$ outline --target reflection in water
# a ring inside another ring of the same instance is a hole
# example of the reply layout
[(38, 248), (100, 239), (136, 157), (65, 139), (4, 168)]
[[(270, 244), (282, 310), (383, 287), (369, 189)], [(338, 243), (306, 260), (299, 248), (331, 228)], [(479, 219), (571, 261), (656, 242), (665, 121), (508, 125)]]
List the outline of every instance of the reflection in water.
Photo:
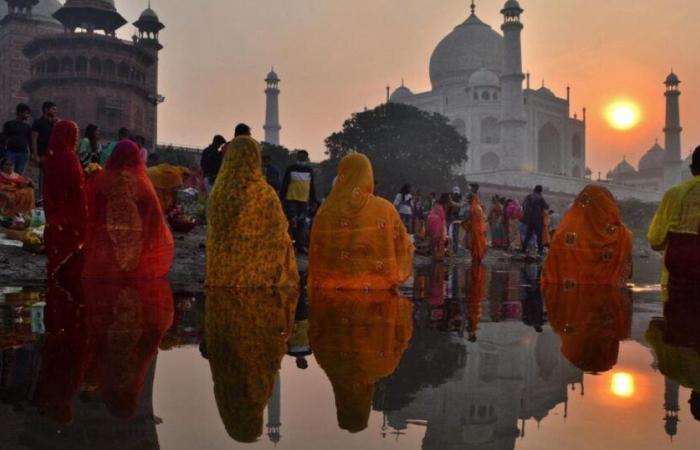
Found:
[(406, 349), (412, 333), (412, 304), (393, 291), (355, 291), (311, 290), (310, 295), (310, 342), (318, 362), (330, 380), (335, 396), (338, 423), (341, 429), (354, 433), (367, 429), (375, 383), (393, 373)]
[(630, 337), (631, 329), (632, 309), (631, 294), (628, 290), (609, 286), (581, 285), (571, 289), (560, 285), (549, 285), (544, 288), (549, 321), (552, 327), (562, 339), (561, 351), (572, 364), (586, 372), (607, 372), (617, 364), (620, 342)]
[(265, 407), (272, 396), (281, 361), (287, 350), (287, 342), (291, 333), (298, 294), (298, 290), (286, 289), (223, 289), (213, 288), (207, 290), (205, 329), (206, 355), (209, 359), (214, 385), (214, 393), (221, 418), (229, 435), (238, 442), (254, 442), (263, 434), (263, 415)]
[(612, 375), (611, 388), (611, 392), (616, 396), (624, 398), (628, 398), (633, 396), (635, 392), (635, 381), (633, 376), (627, 373), (616, 373)]
[(678, 430), (678, 414), (680, 410), (680, 386), (693, 390), (689, 401), (691, 412), (696, 420), (700, 420), (700, 329), (696, 320), (700, 315), (700, 288), (694, 287), (669, 289), (669, 300), (664, 306), (664, 317), (652, 321), (646, 335), (647, 341), (652, 345), (656, 358), (655, 364), (665, 377), (665, 398), (664, 407), (666, 411), (666, 432), (671, 436), (676, 435)]

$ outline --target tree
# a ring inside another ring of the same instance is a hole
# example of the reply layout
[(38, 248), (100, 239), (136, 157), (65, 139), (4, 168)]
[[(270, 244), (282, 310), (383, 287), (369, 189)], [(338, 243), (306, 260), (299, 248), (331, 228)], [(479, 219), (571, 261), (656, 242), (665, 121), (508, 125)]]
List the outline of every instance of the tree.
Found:
[(457, 177), (453, 176), (453, 168), (467, 161), (468, 141), (451, 126), (448, 118), (439, 114), (426, 112), (407, 105), (388, 103), (371, 110), (353, 114), (351, 118), (344, 123), (342, 130), (329, 136), (325, 142), (329, 159), (321, 164), (322, 172), (321, 183), (327, 191), (335, 176), (338, 163), (342, 157), (353, 151), (358, 151), (367, 155), (371, 159), (373, 165), (378, 194), (389, 197), (398, 192), (403, 184), (407, 183), (424, 192), (444, 192), (450, 189)]
[(289, 151), (286, 147), (263, 142), (261, 145), (261, 150), (262, 154), (271, 158), (272, 164), (280, 170), (283, 174), (287, 167), (292, 164), (294, 160), (293, 153)]

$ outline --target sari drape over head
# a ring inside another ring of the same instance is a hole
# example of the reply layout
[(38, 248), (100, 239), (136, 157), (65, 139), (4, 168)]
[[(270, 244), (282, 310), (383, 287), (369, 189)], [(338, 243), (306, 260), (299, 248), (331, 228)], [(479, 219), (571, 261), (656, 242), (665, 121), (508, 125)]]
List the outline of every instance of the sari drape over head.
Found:
[(584, 285), (601, 285), (624, 286), (631, 276), (632, 262), (632, 234), (622, 221), (620, 211), (611, 193), (604, 187), (589, 185), (579, 195), (559, 227), (550, 247), (550, 251), (546, 259), (542, 278), (543, 284), (559, 284), (571, 286)]
[(491, 242), (493, 248), (503, 249), (507, 249), (509, 245), (508, 235), (506, 233), (506, 222), (504, 209), (499, 200), (494, 200), (494, 203), (489, 213), (488, 221), (491, 234)]
[(397, 211), (391, 203), (374, 195), (374, 180), (372, 167), (368, 158), (363, 154), (353, 153), (340, 160), (335, 187), (316, 215), (311, 234), (311, 244), (309, 262), (309, 286), (316, 288), (345, 289), (366, 289), (379, 290), (392, 289), (410, 277), (413, 269), (413, 245)]
[(177, 191), (185, 186), (186, 179), (190, 173), (189, 169), (185, 167), (176, 166), (166, 163), (155, 166), (148, 169), (148, 176), (155, 188), (162, 210), (166, 214), (176, 207), (176, 203)]
[(29, 179), (15, 172), (8, 174), (0, 171), (0, 196), (6, 197), (8, 201), (0, 211), (3, 215), (12, 217), (18, 214), (29, 216), (35, 207), (35, 195), (34, 190), (30, 185)]
[(470, 208), (469, 233), (470, 238), (472, 261), (473, 264), (480, 263), (486, 255), (487, 247), (487, 233), (486, 218), (478, 195), (473, 195), (471, 199)]
[(367, 428), (370, 414), (375, 384), (395, 371), (412, 335), (412, 304), (393, 291), (347, 291), (318, 289), (309, 291), (310, 307), (310, 317), (309, 338), (317, 361), (328, 377), (332, 385), (335, 397), (338, 425), (343, 429), (353, 433), (359, 432)]
[(174, 252), (174, 243), (172, 235), (166, 224), (154, 189), (146, 174), (146, 168), (139, 155), (137, 145), (130, 141), (122, 141), (117, 146), (103, 171), (95, 175), (94, 188), (90, 200), (90, 212), (85, 247), (85, 267), (83, 273), (83, 278), (132, 279), (153, 279), (165, 277), (170, 269)]
[(241, 289), (207, 288), (206, 295), (205, 343), (214, 385), (214, 393), (220, 416), (229, 435), (236, 441), (246, 443), (253, 442), (263, 434), (263, 413), (272, 395), (276, 377), (280, 369), (282, 359), (287, 351), (287, 344), (292, 330), (299, 291), (294, 288), (259, 288)]
[(431, 211), (427, 219), (427, 233), (430, 240), (431, 253), (434, 258), (442, 258), (445, 254), (447, 242), (447, 224), (445, 207), (440, 204), (436, 204)]
[(208, 223), (206, 249), (206, 285), (212, 287), (294, 287), (299, 283), (295, 253), (288, 232), (288, 223), (279, 199), (273, 188), (266, 181), (261, 170), (261, 156), (259, 144), (250, 137), (238, 137), (228, 145), (222, 167), (209, 198), (208, 209)]
[(629, 337), (631, 333), (632, 315), (632, 305), (631, 294), (629, 290), (612, 286), (582, 285), (571, 289), (560, 285), (549, 285), (544, 287), (544, 293), (549, 322), (554, 330), (562, 339), (562, 353), (573, 365), (587, 372), (605, 372), (610, 370), (617, 364), (620, 342)]
[(59, 121), (53, 127), (43, 167), (43, 203), (46, 219), (46, 226), (44, 236), (48, 261), (47, 266), (49, 280), (54, 280), (60, 267), (66, 266), (66, 276), (72, 278), (79, 277), (82, 268), (79, 253), (84, 246), (88, 214), (88, 206), (85, 179), (82, 167), (75, 152), (78, 136), (78, 126), (72, 121)]

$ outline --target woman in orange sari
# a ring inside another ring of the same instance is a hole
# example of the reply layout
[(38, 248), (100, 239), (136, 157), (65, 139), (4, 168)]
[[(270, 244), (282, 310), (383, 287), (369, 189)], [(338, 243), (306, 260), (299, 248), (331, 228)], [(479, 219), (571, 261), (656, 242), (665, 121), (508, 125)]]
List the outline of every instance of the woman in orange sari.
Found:
[(177, 191), (185, 186), (186, 182), (190, 174), (190, 170), (184, 167), (174, 166), (167, 163), (164, 163), (157, 166), (152, 167), (148, 169), (148, 176), (155, 188), (163, 213), (167, 214), (176, 207), (176, 201)]
[(43, 202), (46, 218), (46, 226), (44, 236), (48, 261), (47, 268), (49, 281), (54, 280), (59, 274), (59, 269), (63, 271), (66, 278), (78, 278), (82, 269), (82, 259), (80, 252), (84, 244), (88, 213), (87, 193), (83, 169), (75, 150), (78, 138), (78, 126), (72, 121), (59, 121), (53, 128), (43, 167), (44, 174), (43, 191)]
[(85, 258), (84, 278), (124, 279), (154, 279), (164, 277), (168, 274), (173, 259), (174, 249), (173, 237), (165, 222), (155, 191), (146, 174), (146, 168), (140, 157), (138, 146), (132, 141), (126, 140), (119, 143), (103, 171), (95, 175), (94, 190), (91, 194), (87, 233), (84, 250)]
[(571, 287), (579, 285), (601, 285), (624, 286), (631, 276), (632, 262), (632, 235), (622, 221), (620, 211), (611, 193), (605, 187), (589, 185), (579, 194), (571, 209), (564, 218), (551, 244), (550, 251), (545, 262), (542, 283), (566, 285)]
[(15, 172), (13, 162), (9, 159), (0, 159), (0, 195), (6, 197), (8, 200), (3, 210), (0, 210), (6, 216), (13, 217), (18, 215), (25, 216), (30, 215), (35, 206), (35, 198), (33, 184), (31, 180)]
[(295, 255), (288, 229), (288, 222), (276, 192), (267, 182), (262, 173), (260, 145), (250, 137), (241, 136), (234, 139), (228, 146), (220, 172), (210, 195), (207, 209), (208, 221), (206, 248), (206, 286), (211, 287), (296, 287), (299, 282)]
[(470, 235), (472, 263), (475, 264), (480, 264), (486, 255), (487, 245), (487, 229), (485, 215), (478, 194), (473, 194), (470, 201), (470, 208), (469, 231)]
[(319, 288), (379, 290), (392, 289), (410, 277), (413, 269), (413, 245), (397, 211), (391, 203), (374, 195), (374, 179), (371, 163), (364, 154), (354, 153), (344, 157), (340, 162), (336, 183), (330, 195), (318, 211), (312, 228), (308, 278), (310, 287)]

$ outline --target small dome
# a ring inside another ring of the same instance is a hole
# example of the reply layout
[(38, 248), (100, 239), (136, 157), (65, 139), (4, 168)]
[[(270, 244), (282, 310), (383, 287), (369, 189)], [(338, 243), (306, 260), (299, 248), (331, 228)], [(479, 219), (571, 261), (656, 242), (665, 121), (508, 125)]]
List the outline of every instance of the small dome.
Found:
[(498, 76), (493, 72), (485, 68), (481, 68), (472, 74), (472, 75), (469, 79), (469, 88), (486, 87), (500, 87), (500, 80)]
[(676, 86), (680, 84), (681, 82), (677, 75), (673, 72), (671, 72), (666, 79), (664, 84), (668, 86)]
[(411, 97), (415, 94), (408, 88), (402, 84), (402, 85), (393, 92), (388, 100), (395, 103), (400, 101)]
[(149, 7), (140, 14), (139, 20), (144, 20), (159, 21), (159, 18), (157, 14), (153, 9)]
[(555, 97), (555, 94), (548, 88), (544, 86), (543, 86), (537, 90), (536, 93), (547, 96)]
[(504, 10), (515, 9), (522, 9), (518, 1), (516, 0), (509, 0), (505, 3), (504, 8)]
[(663, 165), (665, 153), (664, 149), (657, 143), (644, 154), (640, 160), (639, 165), (639, 170), (642, 171), (654, 170), (663, 168)]
[(618, 177), (630, 174), (636, 173), (635, 168), (624, 159), (618, 164), (612, 171), (608, 173), (608, 178), (614, 179)]
[(265, 81), (270, 82), (277, 82), (281, 81), (278, 75), (274, 70), (274, 67), (268, 74), (266, 77)]

